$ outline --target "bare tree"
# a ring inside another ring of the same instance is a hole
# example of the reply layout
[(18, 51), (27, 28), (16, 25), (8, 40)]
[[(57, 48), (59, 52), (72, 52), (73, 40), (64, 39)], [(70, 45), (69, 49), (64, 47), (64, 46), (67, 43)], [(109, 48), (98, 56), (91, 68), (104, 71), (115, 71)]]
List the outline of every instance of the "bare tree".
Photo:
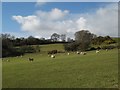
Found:
[(66, 34), (61, 34), (60, 36), (62, 41), (65, 42), (66, 40)]
[(56, 33), (53, 33), (51, 36), (51, 40), (54, 41), (58, 41), (60, 37), (60, 35)]

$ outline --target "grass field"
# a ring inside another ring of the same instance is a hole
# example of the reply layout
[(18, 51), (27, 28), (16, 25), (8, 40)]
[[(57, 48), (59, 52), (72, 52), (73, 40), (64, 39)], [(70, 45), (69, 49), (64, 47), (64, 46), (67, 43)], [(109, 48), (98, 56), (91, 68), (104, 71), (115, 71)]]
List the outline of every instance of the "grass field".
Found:
[[(56, 58), (53, 59), (47, 56), (47, 54), (33, 53), (35, 54), (27, 54), (22, 57), (14, 57), (4, 58), (3, 62), (3, 80), (2, 85), (3, 83), (3, 88), (114, 88), (118, 87), (118, 53), (117, 49), (113, 49), (108, 51), (102, 50), (97, 54), (93, 51), (87, 52), (87, 55), (78, 55), (74, 53), (70, 53), (69, 57), (66, 53), (56, 55)], [(33, 62), (29, 62), (28, 59), (28, 57), (33, 57), (34, 59), (34, 61)], [(42, 47), (43, 51), (48, 47), (51, 48), (48, 46)], [(7, 62), (8, 58), (10, 61), (11, 62)]]
[(41, 45), (40, 48), (41, 52), (51, 51), (52, 50), (57, 50), (64, 51), (64, 49), (63, 44), (49, 44), (45, 45)]

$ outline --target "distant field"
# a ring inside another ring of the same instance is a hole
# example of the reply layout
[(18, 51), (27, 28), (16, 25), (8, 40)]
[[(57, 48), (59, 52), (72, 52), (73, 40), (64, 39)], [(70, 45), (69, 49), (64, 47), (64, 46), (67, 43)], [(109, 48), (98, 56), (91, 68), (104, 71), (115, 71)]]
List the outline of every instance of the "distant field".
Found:
[(64, 49), (63, 44), (49, 44), (45, 45), (40, 45), (40, 48), (42, 52), (50, 51), (53, 50), (57, 50), (64, 51)]
[[(86, 88), (84, 87), (91, 88), (114, 88), (118, 87), (118, 50), (116, 49), (112, 50), (106, 51), (100, 51), (100, 53), (96, 54), (95, 51), (93, 51), (87, 52), (87, 55), (78, 55), (74, 53), (70, 53), (69, 57), (66, 53), (62, 54), (58, 54), (57, 53), (56, 58), (53, 59), (47, 56), (47, 54), (33, 53), (35, 54), (27, 54), (22, 57), (14, 57), (4, 58), (3, 65), (3, 88)], [(57, 49), (63, 50), (63, 47), (59, 45), (51, 45), (48, 45), (41, 47), (42, 51), (54, 49), (56, 48)], [(34, 59), (34, 61), (33, 62), (29, 62), (28, 59), (28, 57), (33, 57)], [(5, 60), (10, 60), (10, 62), (8, 62)]]

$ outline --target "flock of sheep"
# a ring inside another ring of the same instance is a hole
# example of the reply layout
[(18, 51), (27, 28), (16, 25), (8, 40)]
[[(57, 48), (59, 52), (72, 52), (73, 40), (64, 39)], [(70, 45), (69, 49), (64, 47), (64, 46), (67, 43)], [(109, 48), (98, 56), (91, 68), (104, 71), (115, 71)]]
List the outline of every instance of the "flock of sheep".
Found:
[[(52, 58), (55, 58), (57, 56), (55, 54), (57, 53), (52, 53), (48, 52), (48, 56)], [(73, 52), (77, 54), (85, 55), (88, 53), (86, 52), (82, 52), (76, 51), (78, 52)], [(101, 50), (96, 50), (96, 53), (99, 53), (100, 51)], [(69, 51), (67, 54), (68, 55), (70, 55)], [(53, 52), (52, 50), (51, 52)], [(107, 50), (106, 49), (106, 51), (107, 51)]]
[[(55, 58), (57, 53), (57, 50), (53, 50), (48, 52), (48, 56), (52, 58)], [(76, 51), (78, 52), (74, 52), (74, 53), (82, 55), (86, 55), (88, 53), (86, 52), (82, 52)], [(34, 60), (34, 58), (28, 58), (28, 61), (33, 62)], [(96, 50), (96, 53), (99, 53), (100, 51), (101, 50)], [(68, 55), (70, 55), (69, 51), (67, 54)], [(10, 62), (10, 60), (7, 60), (7, 62)], [(22, 55), (19, 57), (24, 57)], [(108, 51), (107, 48), (106, 51)], [(17, 55), (17, 57), (18, 57), (18, 56)]]

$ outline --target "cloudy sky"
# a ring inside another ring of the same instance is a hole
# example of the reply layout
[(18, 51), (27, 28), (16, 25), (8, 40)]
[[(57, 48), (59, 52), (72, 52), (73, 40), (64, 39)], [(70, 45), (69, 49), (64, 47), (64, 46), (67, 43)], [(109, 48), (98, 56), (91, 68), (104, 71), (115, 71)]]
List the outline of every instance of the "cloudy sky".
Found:
[(54, 2), (46, 2), (48, 3), (40, 2), (4, 2), (2, 7), (3, 11), (2, 15), (3, 17), (3, 33), (9, 33), (16, 36), (17, 37), (26, 37), (30, 35), (37, 37), (42, 37), (49, 38), (51, 34), (56, 33), (61, 34), (65, 34), (69, 37), (73, 38), (74, 37), (74, 33), (81, 30), (88, 30), (93, 33), (97, 35), (101, 35), (104, 36), (108, 35), (114, 37), (116, 37), (118, 34), (118, 10), (117, 3), (113, 2), (112, 3), (108, 2), (101, 3), (99, 2)]

